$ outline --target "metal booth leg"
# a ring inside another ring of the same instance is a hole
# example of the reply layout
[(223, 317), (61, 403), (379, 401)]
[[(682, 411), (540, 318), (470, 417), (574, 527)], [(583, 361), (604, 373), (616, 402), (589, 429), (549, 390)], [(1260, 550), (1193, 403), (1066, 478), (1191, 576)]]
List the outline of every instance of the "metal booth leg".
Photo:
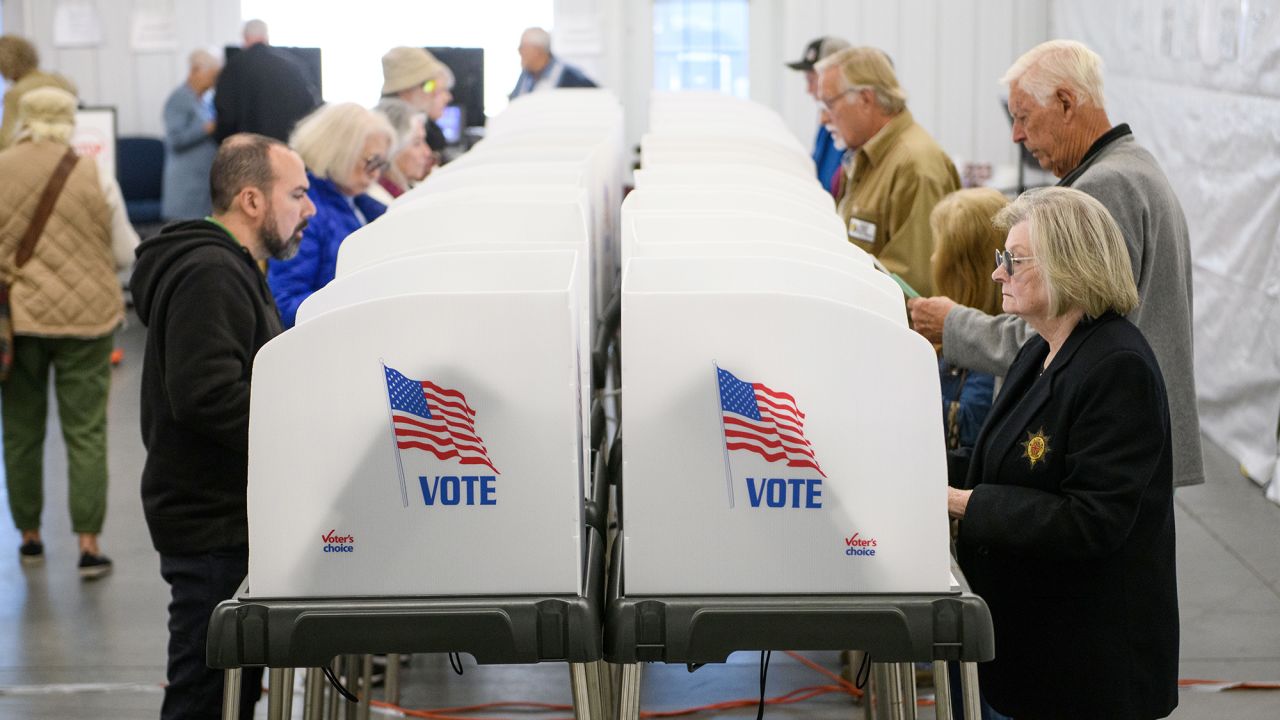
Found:
[(621, 676), (618, 694), (618, 720), (639, 720), (640, 714), (640, 691), (642, 671), (640, 663), (621, 664)]
[(360, 656), (361, 679), (360, 681), (359, 700), (357, 707), (357, 720), (369, 720), (371, 708), (371, 704), (373, 656), (368, 654)]
[(966, 718), (981, 718), (981, 713), (978, 674), (976, 663), (972, 662), (961, 662), (961, 669), (963, 704)]
[(320, 720), (324, 715), (324, 677), (322, 668), (307, 668), (304, 686), (303, 709), (303, 720)]
[(384, 687), (384, 697), (385, 701), (398, 706), (400, 703), (400, 683), (399, 679), (400, 669), (400, 654), (387, 654), (386, 661)]
[(267, 714), (268, 720), (288, 720), (292, 715), (293, 683), (293, 668), (273, 668), (269, 669), (268, 709)]
[(892, 664), (872, 662), (870, 676), (868, 681), (870, 686), (870, 703), (871, 717), (875, 720), (898, 720), (897, 709), (899, 705), (900, 690), (898, 674)]
[(593, 663), (601, 700), (601, 705), (605, 713), (604, 717), (609, 717), (616, 705), (615, 694), (616, 687), (614, 679), (614, 666), (601, 660)]
[[(338, 720), (338, 713), (339, 703), (343, 702), (342, 698), (335, 689), (329, 688), (328, 696), (330, 700), (324, 704), (329, 709), (323, 715), (331, 720)], [(346, 661), (346, 656), (339, 655), (329, 662), (329, 668), (335, 674), (342, 674), (342, 666), (344, 661)]]
[(950, 680), (946, 661), (933, 661), (933, 679), (935, 691), (935, 720), (953, 720), (951, 701), (951, 694)]
[(223, 705), (222, 720), (238, 720), (240, 701), (239, 703), (242, 673), (240, 668), (230, 668), (225, 671), (224, 680)]
[(570, 663), (571, 686), (576, 720), (602, 720), (605, 716), (599, 684), (599, 677), (595, 667), (595, 663)]
[(917, 698), (914, 662), (896, 663), (899, 679), (901, 692), (899, 710), (900, 716), (906, 720), (917, 720)]

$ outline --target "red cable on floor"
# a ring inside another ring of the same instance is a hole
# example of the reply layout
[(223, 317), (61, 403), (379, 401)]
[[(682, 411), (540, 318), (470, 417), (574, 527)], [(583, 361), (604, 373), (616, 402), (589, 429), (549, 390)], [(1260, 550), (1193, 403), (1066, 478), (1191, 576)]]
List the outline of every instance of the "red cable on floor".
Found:
[[(506, 718), (488, 718), (465, 714), (499, 708), (556, 711), (573, 711), (571, 705), (530, 702), (500, 702), (426, 710), (412, 710), (388, 703), (374, 700), (371, 705), (400, 712), (407, 716), (429, 720), (510, 720)], [(787, 655), (803, 665), (835, 681), (837, 685), (828, 685), (804, 687), (765, 700), (765, 705), (785, 705), (798, 703), (831, 693), (842, 693), (858, 698), (863, 697), (864, 691), (856, 687), (846, 679), (794, 651), (784, 651)], [(641, 711), (640, 718), (668, 718), (683, 717), (708, 712), (758, 706), (759, 698), (743, 698), (670, 711)], [(1280, 690), (1280, 682), (1236, 682), (1201, 679), (1179, 679), (1179, 687), (1205, 689), (1215, 686), (1214, 691), (1235, 690)], [(926, 706), (935, 704), (933, 700), (919, 699), (918, 704)], [(552, 720), (573, 720), (573, 718), (557, 719)], [(452, 715), (448, 713), (461, 713), (464, 715)]]

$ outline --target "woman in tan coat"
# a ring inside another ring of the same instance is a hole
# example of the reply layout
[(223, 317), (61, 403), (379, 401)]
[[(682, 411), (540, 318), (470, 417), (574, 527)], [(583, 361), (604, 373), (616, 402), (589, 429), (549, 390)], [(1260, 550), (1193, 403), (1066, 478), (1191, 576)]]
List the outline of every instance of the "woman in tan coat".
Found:
[(111, 564), (97, 546), (106, 510), (107, 458), (106, 414), (113, 332), (123, 319), (123, 302), (117, 271), (130, 263), (139, 238), (125, 216), (120, 190), (114, 178), (100, 176), (93, 158), (76, 159), (28, 261), (19, 268), (14, 257), (51, 177), (67, 152), (74, 127), (75, 96), (58, 88), (38, 88), (23, 95), (19, 107), (19, 130), (16, 144), (0, 153), (0, 275), (8, 281), (14, 338), (12, 369), (0, 388), (0, 409), (3, 413), (4, 457), (11, 514), (23, 537), (19, 555), (26, 566), (43, 562), (40, 518), (43, 507), (42, 464), (51, 368), (61, 427), (68, 454), (69, 501), (73, 531), (79, 535), (79, 572), (83, 578), (99, 577), (110, 572)]

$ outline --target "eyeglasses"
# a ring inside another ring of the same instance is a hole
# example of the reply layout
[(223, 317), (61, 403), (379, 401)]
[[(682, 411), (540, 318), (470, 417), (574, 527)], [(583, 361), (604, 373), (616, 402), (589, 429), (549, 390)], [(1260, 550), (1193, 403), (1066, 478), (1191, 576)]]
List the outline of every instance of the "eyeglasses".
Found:
[(835, 105), (840, 99), (849, 94), (859, 92), (861, 88), (848, 88), (836, 95), (829, 98), (819, 98), (817, 101), (829, 111), (834, 111)]
[(437, 85), (437, 81), (434, 79), (429, 79), (422, 84), (422, 89), (425, 93), (429, 94), (433, 93), (436, 89)]
[(1017, 257), (1014, 256), (1006, 250), (995, 250), (995, 262), (998, 269), (1002, 264), (1006, 272), (1011, 278), (1014, 274), (1014, 270), (1015, 264), (1033, 260), (1033, 256)]
[(363, 167), (365, 173), (371, 175), (385, 170), (390, 166), (390, 162), (386, 158), (379, 154), (375, 154), (365, 158)]

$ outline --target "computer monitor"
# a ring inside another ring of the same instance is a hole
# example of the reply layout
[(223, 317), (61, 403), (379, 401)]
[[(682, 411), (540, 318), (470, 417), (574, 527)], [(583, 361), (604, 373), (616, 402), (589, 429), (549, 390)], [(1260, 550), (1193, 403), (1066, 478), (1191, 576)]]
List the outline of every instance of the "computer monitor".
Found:
[[(426, 49), (451, 69), (455, 78), (455, 85), (452, 91), (454, 98), (452, 105), (462, 109), (459, 125), (459, 137), (463, 127), (481, 126), (485, 125), (484, 86), (484, 48), (442, 47), (427, 47)], [(442, 129), (446, 119), (442, 119), (440, 122)], [(455, 140), (450, 138), (449, 143), (454, 144)]]
[(461, 108), (454, 105), (450, 105), (444, 109), (443, 115), (436, 122), (442, 131), (446, 140), (449, 145), (455, 145), (460, 143), (462, 138), (463, 122), (463, 112)]
[[(299, 65), (305, 78), (312, 87), (316, 98), (323, 98), (322, 67), (321, 49), (312, 47), (271, 46), (272, 48), (288, 55)], [(224, 51), (225, 60), (229, 63), (234, 56), (244, 49), (238, 46), (225, 46)]]

